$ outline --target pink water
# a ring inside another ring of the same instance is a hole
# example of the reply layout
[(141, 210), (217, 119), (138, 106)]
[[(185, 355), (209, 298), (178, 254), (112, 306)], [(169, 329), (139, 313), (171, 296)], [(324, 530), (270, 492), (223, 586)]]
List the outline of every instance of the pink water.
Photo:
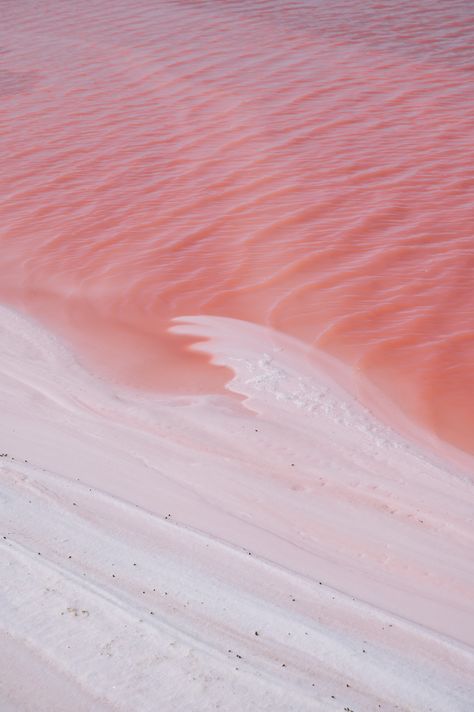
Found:
[(366, 376), (412, 419), (454, 445), (474, 453), (474, 4), (461, 0), (334, 0), (256, 1), (58, 0), (41, 2), (0, 0), (1, 192), (0, 217), (1, 299), (34, 315), (68, 339), (84, 361), (109, 377), (138, 387), (201, 391), (221, 389), (229, 374), (187, 350), (188, 340), (167, 333), (172, 317), (193, 314), (224, 315), (270, 325), (327, 351), (353, 368), (354, 386)]

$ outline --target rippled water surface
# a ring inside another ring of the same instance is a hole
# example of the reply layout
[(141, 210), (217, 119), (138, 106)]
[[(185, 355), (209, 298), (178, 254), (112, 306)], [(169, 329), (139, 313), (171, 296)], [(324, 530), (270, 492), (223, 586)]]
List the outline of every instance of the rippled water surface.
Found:
[(194, 314), (217, 314), (267, 324), (327, 351), (353, 368), (355, 384), (366, 375), (411, 417), (457, 446), (474, 452), (474, 4), (463, 0), (360, 0), (256, 1), (62, 0), (1, 2), (0, 45), (1, 153), (1, 300), (28, 311), (70, 339), (84, 359), (112, 377), (139, 387), (205, 390), (221, 387), (228, 375), (185, 349), (187, 341), (166, 331), (173, 316)]

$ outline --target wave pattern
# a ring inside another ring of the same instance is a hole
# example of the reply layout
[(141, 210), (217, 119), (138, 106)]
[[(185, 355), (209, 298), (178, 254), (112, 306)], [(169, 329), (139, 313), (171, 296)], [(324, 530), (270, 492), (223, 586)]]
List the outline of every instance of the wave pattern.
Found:
[(0, 3), (3, 18), (0, 39), (1, 150), (4, 155), (0, 213), (2, 267), (1, 298), (32, 313), (70, 338), (86, 360), (112, 377), (138, 387), (214, 391), (228, 379), (228, 371), (210, 365), (204, 356), (185, 348), (191, 339), (167, 332), (171, 319), (184, 314), (221, 315), (269, 325), (317, 347), (352, 366), (356, 387), (367, 377), (410, 417), (454, 445), (471, 452), (474, 423), (474, 295), (473, 204), (474, 7), (460, 0), (351, 2), (216, 2), (101, 1)]

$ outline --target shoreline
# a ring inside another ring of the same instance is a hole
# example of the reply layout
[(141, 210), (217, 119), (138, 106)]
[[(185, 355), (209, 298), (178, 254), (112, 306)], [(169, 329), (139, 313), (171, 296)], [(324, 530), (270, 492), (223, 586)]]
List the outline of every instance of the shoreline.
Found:
[[(53, 336), (12, 310), (0, 308), (3, 351), (0, 355), (1, 439), (2, 499), (6, 502), (4, 596), (2, 635), (10, 639), (8, 665), (19, 695), (21, 664), (15, 673), (14, 662), (24, 656), (44, 662), (60, 698), (71, 679), (85, 701), (98, 700), (96, 709), (155, 709), (172, 710), (199, 700), (200, 709), (241, 709), (243, 705), (282, 710), (381, 709), (468, 710), (471, 703), (469, 669), (473, 662), (472, 597), (474, 573), (467, 568), (471, 549), (472, 482), (422, 456), (416, 449), (372, 418), (355, 400), (293, 350), (290, 341), (275, 343), (266, 329), (219, 318), (184, 319), (175, 327), (209, 339), (198, 345), (237, 373), (230, 387), (246, 398), (246, 409), (233, 398), (148, 396), (119, 389), (85, 373), (72, 356)], [(44, 689), (45, 701), (37, 709), (57, 709)]]

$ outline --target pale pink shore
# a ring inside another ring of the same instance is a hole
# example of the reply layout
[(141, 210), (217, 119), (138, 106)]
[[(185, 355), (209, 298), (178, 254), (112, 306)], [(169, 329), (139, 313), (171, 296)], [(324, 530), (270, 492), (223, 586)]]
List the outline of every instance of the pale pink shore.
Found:
[(75, 710), (189, 710), (364, 711), (469, 712), (472, 708), (473, 630), (473, 483), (462, 472), (420, 451), (378, 423), (346, 393), (313, 367), (294, 342), (247, 323), (217, 318), (197, 318), (175, 325), (177, 331), (204, 336), (215, 361), (235, 369), (231, 389), (247, 398), (245, 405), (226, 397), (159, 398), (127, 392), (90, 377), (55, 339), (21, 316), (2, 308), (0, 312), (0, 451), (2, 518), (0, 658), (4, 673), (0, 685), (0, 710)]

